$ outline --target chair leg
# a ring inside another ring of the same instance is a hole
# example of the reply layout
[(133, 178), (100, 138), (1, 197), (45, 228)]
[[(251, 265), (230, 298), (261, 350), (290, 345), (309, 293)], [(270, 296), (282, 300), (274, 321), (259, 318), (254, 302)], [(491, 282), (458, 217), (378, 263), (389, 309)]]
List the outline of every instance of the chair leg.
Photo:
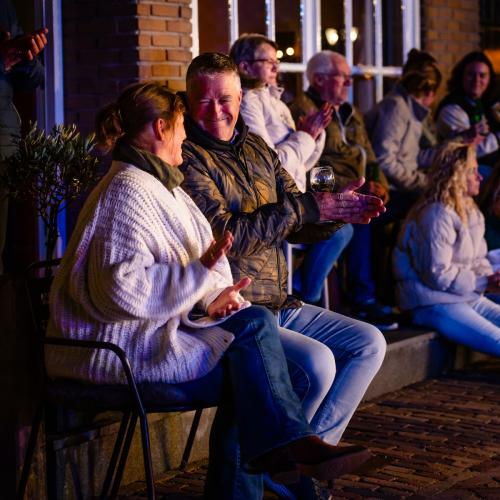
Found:
[(144, 463), (147, 488), (148, 500), (155, 500), (156, 498), (155, 492), (153, 470), (151, 453), (150, 446), (149, 431), (147, 419), (147, 415), (144, 414), (139, 415), (140, 421), (143, 452)]
[(109, 498), (116, 498), (123, 474), (131, 444), (133, 436), (137, 421), (137, 414), (133, 413), (131, 419), (130, 419), (124, 443), (122, 448), (118, 465)]
[(101, 492), (100, 499), (103, 500), (108, 497), (108, 493), (113, 477), (115, 474), (117, 464), (122, 448), (128, 425), (129, 425), (131, 414), (130, 412), (124, 412), (118, 433), (108, 467), (106, 475)]
[(192, 449), (194, 442), (203, 410), (204, 409), (197, 409), (195, 413), (186, 444), (179, 469), (183, 471), (186, 469)]
[(23, 500), (31, 466), (33, 457), (44, 412), (44, 405), (40, 402), (37, 406), (34, 417), (31, 430), (22, 471), (17, 494), (16, 496), (17, 500)]

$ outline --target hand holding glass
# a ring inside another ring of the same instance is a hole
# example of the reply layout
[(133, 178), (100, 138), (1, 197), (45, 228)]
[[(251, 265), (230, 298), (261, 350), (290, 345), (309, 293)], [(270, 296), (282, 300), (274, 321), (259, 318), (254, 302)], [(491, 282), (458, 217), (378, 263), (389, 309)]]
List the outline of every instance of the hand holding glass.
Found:
[[(335, 176), (332, 167), (326, 165), (322, 166), (313, 167), (310, 172), (310, 184), (311, 190), (318, 192), (333, 192), (335, 185)], [(327, 224), (331, 221), (319, 221), (318, 224)]]
[(326, 165), (322, 166), (313, 167), (310, 172), (310, 182), (311, 190), (318, 192), (333, 192), (335, 185), (335, 176), (332, 167)]

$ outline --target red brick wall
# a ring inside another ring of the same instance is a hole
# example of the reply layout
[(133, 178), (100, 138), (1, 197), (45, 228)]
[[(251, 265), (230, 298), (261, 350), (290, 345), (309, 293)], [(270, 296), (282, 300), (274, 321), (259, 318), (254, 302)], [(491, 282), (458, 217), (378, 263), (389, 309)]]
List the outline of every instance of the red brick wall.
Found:
[(445, 92), (446, 84), (453, 66), (468, 52), (480, 49), (480, 25), (479, 0), (422, 0), (422, 48), (430, 52), (438, 61), (443, 74), (443, 83), (440, 94)]
[(105, 104), (113, 100), (126, 85), (139, 80), (152, 79), (164, 81), (175, 90), (184, 89), (184, 78), (187, 65), (191, 58), (191, 11), (188, 0), (66, 0), (62, 4), (63, 12), (64, 74), (66, 123), (77, 123), (84, 134), (92, 130), (96, 111)]
[(166, 81), (171, 89), (182, 91), (185, 87), (185, 72), (188, 64), (191, 59), (191, 10), (189, 6), (190, 0), (169, 0), (161, 1), (139, 0), (137, 7), (139, 36), (139, 52), (138, 56), (141, 78), (145, 78)]

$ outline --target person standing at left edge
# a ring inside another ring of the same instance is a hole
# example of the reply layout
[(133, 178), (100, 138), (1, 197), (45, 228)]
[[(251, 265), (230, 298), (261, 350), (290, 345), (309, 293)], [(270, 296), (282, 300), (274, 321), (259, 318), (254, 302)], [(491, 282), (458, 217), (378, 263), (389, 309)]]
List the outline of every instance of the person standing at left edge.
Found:
[[(44, 69), (37, 56), (43, 49), (47, 43), (47, 28), (42, 28), (30, 34), (24, 34), (18, 23), (15, 8), (10, 0), (0, 0), (0, 174), (3, 170), (2, 160), (15, 152), (13, 138), (20, 135), (21, 127), (20, 117), (13, 103), (14, 90), (31, 90), (44, 84)], [(6, 191), (0, 185), (0, 275), (4, 273), (2, 255), (5, 246), (8, 209), (8, 201)]]

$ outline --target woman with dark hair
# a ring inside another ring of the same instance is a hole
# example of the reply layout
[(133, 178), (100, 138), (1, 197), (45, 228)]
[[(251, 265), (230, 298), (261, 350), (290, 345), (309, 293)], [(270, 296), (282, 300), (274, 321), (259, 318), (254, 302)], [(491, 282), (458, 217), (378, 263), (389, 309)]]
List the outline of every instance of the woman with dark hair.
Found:
[[(157, 82), (133, 84), (124, 91), (116, 102), (105, 107), (96, 118), (97, 138), (113, 153), (113, 162), (109, 171), (86, 200), (51, 290), (49, 335), (88, 340), (105, 340), (118, 344), (130, 359), (133, 371), (145, 398), (158, 398), (173, 384), (182, 403), (199, 403), (219, 406), (212, 434), (211, 462), (207, 482), (207, 498), (259, 498), (259, 476), (224, 481), (225, 460), (230, 452), (241, 454), (241, 461), (255, 472), (304, 474), (326, 480), (366, 459), (366, 452), (358, 447), (339, 449), (324, 442), (311, 431), (291, 383), (274, 316), (263, 308), (249, 305), (238, 292), (251, 283), (246, 277), (234, 285), (226, 255), (234, 239), (229, 231), (215, 242), (209, 223), (191, 199), (180, 187), (183, 177), (177, 167), (182, 163), (181, 145), (184, 139), (183, 106), (179, 98)], [(124, 384), (117, 360), (106, 352), (54, 348), (46, 354), (50, 376), (74, 379), (96, 384)]]
[(479, 164), (492, 165), (498, 158), (500, 135), (500, 123), (493, 111), (493, 95), (495, 83), (495, 74), (493, 66), (489, 58), (482, 52), (476, 51), (468, 54), (454, 66), (448, 85), (449, 94), (441, 101), (436, 113), (437, 132), (441, 139), (454, 138), (460, 139), (464, 142), (475, 145)]
[(400, 233), (393, 257), (397, 286), (396, 290), (399, 305), (402, 310), (410, 311), (416, 324), (435, 328), (449, 339), (485, 353), (500, 356), (500, 306), (483, 296), (485, 292), (496, 293), (500, 292), (500, 272), (494, 272), (486, 256), (487, 250), (484, 235), (484, 218), (473, 199), (478, 194), (481, 178), (473, 148), (459, 143), (449, 143), (442, 146), (438, 152), (429, 175), (429, 181), (420, 198), (410, 212)]
[[(441, 82), (441, 74), (433, 57), (426, 53), (413, 49), (409, 52), (404, 74), (395, 88), (384, 97), (366, 117), (367, 126), (375, 154), (394, 191), (405, 193), (405, 200), (414, 201), (415, 197), (426, 185), (426, 173), (421, 169), (431, 167), (432, 151), (421, 152), (420, 146), (423, 124), (430, 112), (429, 108), (432, 103)], [(393, 204), (396, 198), (401, 196), (392, 196)]]

